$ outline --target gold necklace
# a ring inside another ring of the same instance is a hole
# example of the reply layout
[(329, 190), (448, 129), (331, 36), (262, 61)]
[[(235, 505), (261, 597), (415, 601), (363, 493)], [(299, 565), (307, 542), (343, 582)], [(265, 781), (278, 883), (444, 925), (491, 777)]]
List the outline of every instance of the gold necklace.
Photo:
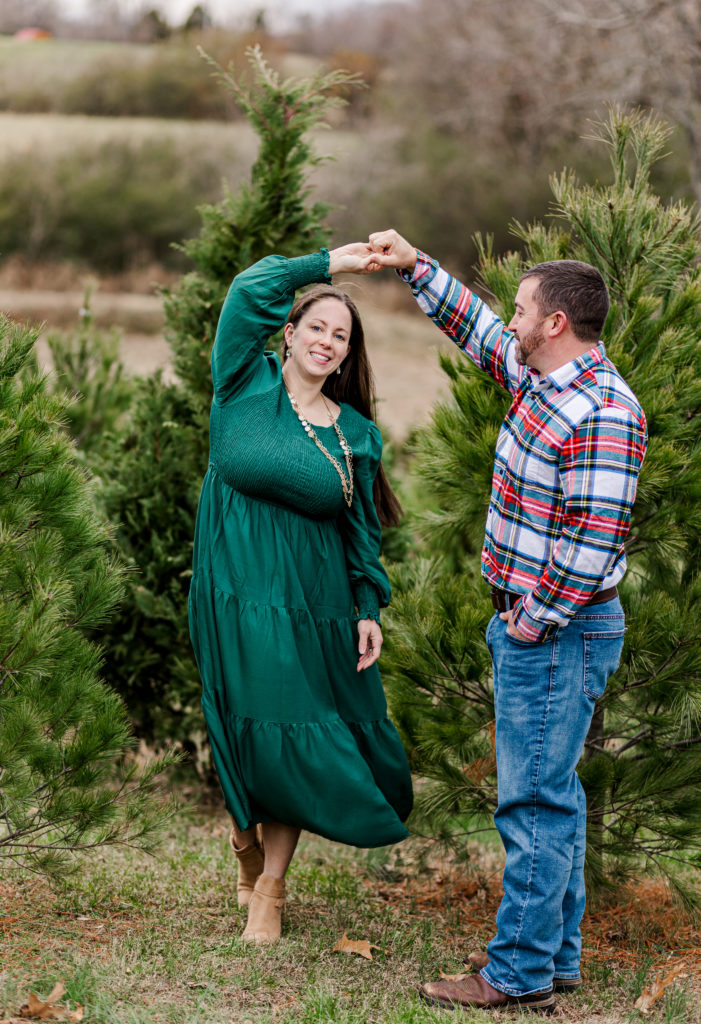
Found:
[(347, 479), (339, 462), (326, 448), (318, 437), (311, 424), (301, 410), (293, 394), (290, 390), (283, 374), (283, 383), (293, 409), (306, 433), (318, 448), (333, 465), (338, 473), (342, 484), (344, 499), (348, 507), (351, 507), (354, 489), (353, 474), (352, 451), (337, 422), (332, 416), (331, 411), (324, 395), (320, 394), (331, 424), (334, 428), (344, 455), (348, 474)]

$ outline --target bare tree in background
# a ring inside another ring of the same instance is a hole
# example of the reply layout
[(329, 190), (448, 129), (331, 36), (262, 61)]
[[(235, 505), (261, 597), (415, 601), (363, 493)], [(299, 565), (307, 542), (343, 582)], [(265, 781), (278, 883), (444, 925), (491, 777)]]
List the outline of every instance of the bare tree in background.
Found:
[(585, 133), (587, 120), (602, 116), (606, 103), (650, 107), (681, 127), (691, 150), (691, 177), (697, 198), (701, 198), (701, 0), (598, 0), (535, 0), (527, 5), (520, 0), (418, 0), (408, 8), (404, 26), (392, 56), (396, 77), (395, 91), (403, 101), (409, 98), (415, 113), (427, 115), (436, 130), (472, 142), (476, 155), (486, 151), (534, 168), (548, 154), (559, 154)]
[(583, 120), (602, 110), (616, 86), (618, 54), (610, 30), (593, 19), (578, 26), (575, 35), (546, 3), (524, 5), (521, 0), (417, 0), (396, 53), (401, 70), (401, 91), (410, 93), (416, 106), (431, 118), (435, 129), (472, 140), (476, 149), (501, 153), (503, 158), (534, 164), (556, 144), (572, 142), (581, 135)]
[(697, 0), (600, 0), (593, 16), (587, 0), (536, 0), (536, 5), (576, 38), (593, 23), (597, 23), (615, 44), (618, 76), (617, 99), (652, 107), (680, 126), (689, 144), (690, 175), (697, 201), (701, 203), (701, 3)]
[(24, 27), (37, 27), (52, 31), (59, 20), (54, 0), (0, 0), (0, 33), (11, 34)]

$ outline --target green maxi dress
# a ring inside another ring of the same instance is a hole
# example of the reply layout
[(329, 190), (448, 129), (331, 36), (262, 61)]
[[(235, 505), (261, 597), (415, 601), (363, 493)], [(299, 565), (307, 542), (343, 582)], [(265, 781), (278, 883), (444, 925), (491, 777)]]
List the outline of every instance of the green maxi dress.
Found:
[[(390, 601), (389, 581), (379, 560), (380, 528), (372, 499), (372, 487), (382, 451), (378, 428), (349, 405), (342, 403), (338, 423), (353, 451), (355, 494), (348, 510), (337, 471), (303, 430), (284, 389), (279, 358), (264, 346), (286, 321), (297, 288), (316, 282), (329, 282), (327, 250), (293, 259), (270, 255), (235, 278), (224, 303), (212, 355), (214, 394), (210, 423), (210, 461), (199, 501), (189, 606), (191, 637), (203, 684), (202, 708), (227, 809), (242, 830), (259, 822), (278, 821), (356, 846), (375, 847), (396, 842), (408, 836), (403, 823), (412, 806), (411, 778), (401, 741), (389, 719), (377, 664), (357, 673), (357, 618), (378, 618), (378, 609)], [(345, 465), (334, 428), (314, 427), (327, 450)]]

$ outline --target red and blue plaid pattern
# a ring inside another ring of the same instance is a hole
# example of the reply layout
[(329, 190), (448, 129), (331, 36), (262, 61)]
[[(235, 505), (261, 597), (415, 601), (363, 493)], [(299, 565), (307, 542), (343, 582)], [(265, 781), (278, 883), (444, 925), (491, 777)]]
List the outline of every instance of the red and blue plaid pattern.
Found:
[(515, 362), (515, 337), (487, 305), (421, 251), (413, 274), (402, 272), (423, 311), (475, 363), (512, 394), (513, 400), (499, 433), (482, 558), (482, 574), (492, 586), (524, 595), (516, 605), (513, 623), (530, 640), (544, 639), (557, 625), (564, 625), (597, 591), (617, 585), (627, 570), (623, 542), (628, 532), (639, 472), (647, 446), (646, 418), (636, 398), (607, 356), (602, 342), (577, 359), (544, 376)]

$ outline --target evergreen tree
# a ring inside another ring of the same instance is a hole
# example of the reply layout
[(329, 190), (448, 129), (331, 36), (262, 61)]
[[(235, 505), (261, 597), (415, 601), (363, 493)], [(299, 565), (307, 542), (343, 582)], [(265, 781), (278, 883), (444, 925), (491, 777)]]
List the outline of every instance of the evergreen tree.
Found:
[[(105, 621), (123, 591), (123, 573), (108, 552), (108, 526), (95, 510), (93, 492), (64, 428), (69, 399), (48, 392), (44, 378), (25, 369), (37, 335), (0, 317), (0, 857), (8, 857), (31, 868), (57, 873), (70, 866), (69, 852), (114, 842), (145, 844), (162, 814), (149, 799), (155, 777), (172, 758), (154, 762), (144, 773), (124, 763), (134, 741), (122, 700), (100, 680), (101, 650), (88, 634)], [(121, 760), (122, 770), (115, 776), (114, 760)]]
[[(481, 282), (493, 295), (492, 305), (508, 323), (521, 272), (534, 263), (561, 258), (580, 259), (597, 266), (608, 284), (612, 302), (603, 337), (609, 354), (638, 397), (647, 415), (650, 438), (626, 549), (629, 569), (620, 589), (628, 627), (622, 663), (598, 707), (579, 770), (589, 803), (589, 878), (600, 885), (645, 865), (661, 870), (689, 898), (679, 863), (701, 863), (701, 694), (698, 601), (701, 595), (698, 572), (701, 528), (701, 391), (699, 221), (683, 204), (663, 205), (650, 186), (650, 172), (664, 149), (666, 130), (654, 117), (613, 111), (596, 136), (609, 148), (613, 173), (612, 184), (580, 185), (567, 170), (551, 181), (555, 200), (553, 225), (514, 225), (524, 250), (495, 260), (488, 242), (479, 241)], [(384, 669), (394, 716), (401, 726), (416, 771), (430, 780), (419, 798), (418, 827), (448, 840), (481, 827), (496, 805), (495, 764), (490, 739), (493, 705), (484, 630), (492, 612), (485, 585), (479, 580), (479, 562), (497, 432), (510, 398), (462, 357), (442, 363), (451, 380), (452, 401), (439, 406), (419, 445), (419, 472), (434, 494), (439, 510), (427, 517), (423, 558), (395, 574)]]
[[(102, 450), (107, 435), (116, 429), (133, 400), (136, 388), (134, 380), (126, 375), (120, 356), (121, 333), (116, 327), (106, 332), (97, 328), (90, 305), (92, 289), (88, 288), (85, 293), (77, 328), (73, 331), (49, 331), (46, 340), (53, 362), (55, 387), (59, 390), (67, 390), (75, 400), (65, 409), (66, 425), (77, 446), (76, 451), (90, 463), (96, 451)], [(34, 370), (38, 363), (33, 359)]]
[(236, 99), (260, 138), (260, 149), (248, 182), (235, 194), (228, 189), (221, 203), (201, 207), (202, 232), (181, 247), (195, 265), (174, 290), (164, 292), (167, 329), (177, 380), (167, 384), (160, 375), (141, 382), (127, 426), (114, 437), (103, 463), (95, 468), (102, 481), (102, 499), (109, 518), (115, 525), (120, 557), (136, 568), (119, 613), (106, 628), (107, 676), (126, 699), (140, 735), (151, 740), (177, 740), (201, 763), (209, 760), (199, 705), (201, 688), (189, 640), (187, 606), (196, 507), (208, 457), (208, 421), (211, 398), (210, 353), (222, 304), (233, 276), (272, 251), (290, 257), (314, 251), (327, 241), (326, 204), (309, 202), (308, 173), (319, 161), (306, 136), (339, 101), (337, 90), (354, 79), (338, 71), (305, 79), (280, 81), (255, 48), (249, 52), (253, 75), (250, 83), (218, 68), (217, 74)]

